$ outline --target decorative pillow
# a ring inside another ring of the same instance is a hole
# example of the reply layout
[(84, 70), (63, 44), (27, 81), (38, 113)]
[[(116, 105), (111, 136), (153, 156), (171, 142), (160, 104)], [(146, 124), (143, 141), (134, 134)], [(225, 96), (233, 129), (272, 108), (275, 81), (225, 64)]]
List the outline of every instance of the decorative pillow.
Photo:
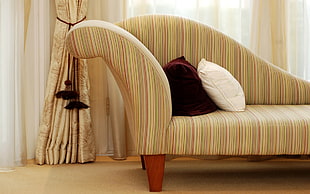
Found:
[(220, 109), (228, 111), (244, 111), (246, 106), (245, 103), (245, 98), (243, 90), (239, 83), (227, 70), (220, 66), (214, 63), (206, 61), (205, 59), (202, 59), (198, 65), (198, 74), (202, 82), (203, 87), (210, 97), (216, 104)]
[(182, 56), (173, 60), (166, 64), (163, 68), (165, 72), (169, 82), (171, 91), (172, 103), (172, 114), (175, 116), (191, 116), (204, 114), (212, 112), (218, 109), (213, 101), (212, 101), (204, 90), (200, 79), (195, 68)]

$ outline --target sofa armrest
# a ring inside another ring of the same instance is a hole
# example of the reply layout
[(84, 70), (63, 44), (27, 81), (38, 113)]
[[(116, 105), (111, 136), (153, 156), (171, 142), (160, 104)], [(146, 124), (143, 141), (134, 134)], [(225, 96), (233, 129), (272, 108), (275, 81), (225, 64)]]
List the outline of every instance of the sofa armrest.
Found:
[(124, 102), (130, 128), (135, 131), (136, 139), (136, 145), (138, 154), (160, 154), (165, 152), (165, 137), (166, 129), (171, 119), (172, 110), (170, 90), (168, 81), (162, 68), (158, 62), (145, 46), (137, 39), (127, 31), (113, 24), (104, 21), (90, 20), (81, 23), (73, 27), (68, 34), (66, 40), (66, 45), (69, 53), (76, 57), (85, 59), (96, 57), (102, 57), (110, 69), (120, 89)]

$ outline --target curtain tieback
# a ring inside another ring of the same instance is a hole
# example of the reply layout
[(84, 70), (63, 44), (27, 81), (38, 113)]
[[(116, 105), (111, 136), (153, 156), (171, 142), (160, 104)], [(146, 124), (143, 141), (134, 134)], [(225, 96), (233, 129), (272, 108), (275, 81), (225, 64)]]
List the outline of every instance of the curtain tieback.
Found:
[[(79, 92), (79, 85), (80, 87), (79, 81), (78, 74), (79, 76), (78, 69), (79, 59), (73, 57), (73, 61), (72, 65), (73, 65), (72, 69), (70, 69), (71, 61), (71, 57), (69, 52), (68, 54), (68, 64), (67, 62), (68, 69), (67, 80), (63, 83), (65, 83), (65, 90), (62, 90), (56, 93), (56, 98), (62, 98), (65, 100), (69, 100), (69, 104), (64, 108), (69, 109), (84, 109), (89, 107), (89, 106), (80, 101)], [(60, 21), (65, 24), (69, 25), (68, 30), (73, 26), (81, 22), (86, 19), (86, 15), (85, 17), (77, 22), (73, 23), (70, 23), (63, 20), (58, 17), (56, 18)], [(70, 78), (74, 80), (71, 81)]]
[(61, 19), (62, 18), (57, 17), (58, 20), (70, 26), (71, 27), (85, 20), (86, 19), (86, 15), (85, 17), (78, 21), (74, 23), (71, 23)]

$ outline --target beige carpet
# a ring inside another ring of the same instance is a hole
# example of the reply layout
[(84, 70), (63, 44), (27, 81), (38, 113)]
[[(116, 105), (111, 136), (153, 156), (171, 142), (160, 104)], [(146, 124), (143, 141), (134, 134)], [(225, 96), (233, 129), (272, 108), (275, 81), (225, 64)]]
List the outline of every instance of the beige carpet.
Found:
[[(236, 158), (221, 160), (198, 160), (186, 159), (178, 159), (166, 162), (165, 174), (163, 188), (163, 193), (248, 193), (310, 193), (310, 160), (278, 159), (259, 162), (249, 162), (244, 159)], [(14, 172), (0, 173), (0, 194), (68, 194), (125, 193), (149, 193), (146, 174), (141, 168), (138, 157), (131, 157), (127, 160), (123, 161), (115, 161), (107, 157), (99, 157), (96, 163), (81, 164), (59, 165), (51, 166), (47, 165), (39, 166), (30, 161), (26, 167), (18, 167)]]

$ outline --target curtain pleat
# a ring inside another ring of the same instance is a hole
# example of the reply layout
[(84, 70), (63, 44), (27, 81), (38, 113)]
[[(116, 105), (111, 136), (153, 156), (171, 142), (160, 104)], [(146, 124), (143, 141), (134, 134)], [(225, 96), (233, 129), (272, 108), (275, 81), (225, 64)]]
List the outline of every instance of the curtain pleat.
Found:
[[(36, 162), (39, 164), (51, 164), (74, 163), (78, 162), (83, 163), (95, 160), (95, 149), (94, 134), (91, 127), (90, 109), (65, 109), (69, 102), (61, 98), (56, 98), (55, 93), (66, 90), (65, 82), (68, 78), (68, 71), (74, 71), (78, 73), (77, 77), (79, 100), (89, 106), (89, 81), (87, 65), (85, 60), (79, 60), (77, 66), (79, 71), (73, 70), (74, 64), (68, 62), (74, 60), (67, 53), (64, 42), (67, 33), (71, 26), (84, 20), (87, 12), (87, 0), (55, 0), (57, 18), (55, 26), (50, 68), (47, 84), (44, 109), (42, 115), (36, 151)], [(70, 69), (67, 65), (71, 64)]]
[(287, 71), (287, 38), (286, 33), (287, 29), (286, 25), (287, 21), (286, 13), (286, 5), (285, 1), (279, 0), (275, 0), (271, 1), (267, 0), (263, 0), (259, 1), (253, 1), (251, 29), (251, 37), (250, 48), (257, 54), (261, 57), (278, 66)]
[[(24, 0), (24, 37), (26, 37), (27, 37), (28, 24), (29, 20), (30, 11), (31, 5), (31, 0)], [(26, 40), (26, 38), (24, 40), (24, 44)]]
[[(122, 96), (110, 70), (106, 66), (104, 61), (100, 58), (93, 60), (88, 60), (91, 79), (91, 102), (94, 107), (92, 110), (92, 118), (94, 130), (96, 134), (96, 139), (97, 155), (112, 155), (113, 159), (117, 159), (119, 160), (126, 159), (127, 154), (132, 155), (136, 154), (134, 145), (127, 142), (133, 142), (133, 137), (127, 134), (132, 134), (126, 126), (126, 119)], [(122, 0), (93, 0), (89, 2), (87, 18), (90, 19), (95, 19), (107, 21), (112, 23), (123, 20), (125, 15), (124, 11), (126, 2)]]
[(15, 166), (25, 165), (26, 161), (26, 138), (25, 131), (23, 127), (22, 102), (22, 79), (21, 81), (22, 68), (24, 64), (24, 17), (24, 0), (19, 0), (3, 1), (0, 1), (0, 92), (1, 90), (0, 99), (1, 104), (0, 115), (0, 172), (14, 170)]

